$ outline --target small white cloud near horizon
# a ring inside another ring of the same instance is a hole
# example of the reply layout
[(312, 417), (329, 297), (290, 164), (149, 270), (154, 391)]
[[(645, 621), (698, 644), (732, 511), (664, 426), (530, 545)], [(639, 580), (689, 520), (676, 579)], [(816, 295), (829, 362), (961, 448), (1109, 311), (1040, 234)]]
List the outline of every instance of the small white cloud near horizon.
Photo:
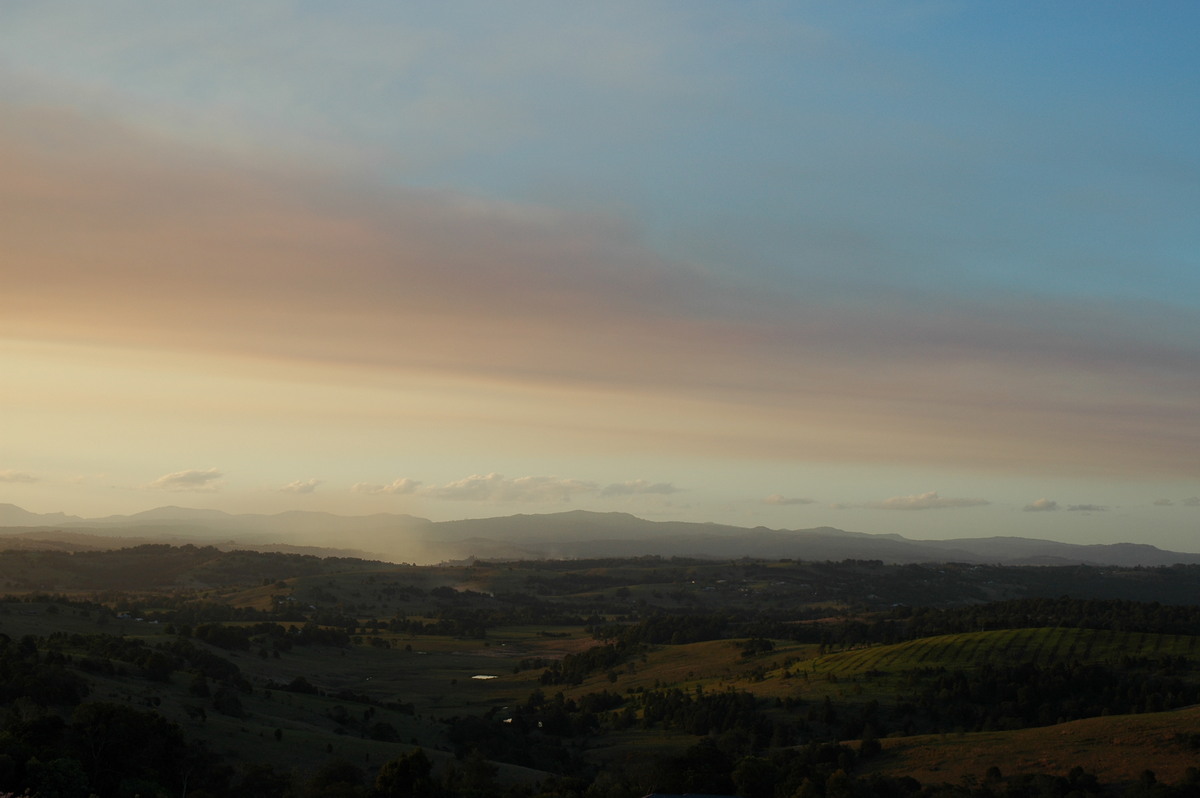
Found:
[(602, 489), (599, 495), (605, 497), (648, 494), (667, 495), (678, 493), (682, 490), (671, 483), (652, 483), (641, 479), (610, 484)]
[(666, 496), (684, 491), (670, 482), (655, 482), (639, 479), (611, 483), (602, 487), (598, 482), (554, 476), (526, 476), (511, 478), (495, 472), (486, 474), (475, 474), (439, 485), (423, 486), (422, 482), (408, 478), (398, 478), (390, 484), (358, 483), (351, 487), (352, 492), (370, 495), (387, 494), (413, 494), (432, 499), (451, 501), (540, 502), (570, 502), (575, 496), (590, 495), (605, 498), (650, 495)]
[(791, 497), (786, 497), (777, 493), (769, 495), (762, 500), (763, 504), (780, 506), (803, 505), (814, 504), (815, 500), (805, 498)]
[(371, 483), (357, 483), (350, 488), (354, 492), (370, 495), (387, 494), (405, 495), (415, 493), (422, 482), (405, 477), (396, 479), (391, 483), (386, 485)]
[(323, 482), (318, 479), (313, 478), (306, 480), (296, 480), (280, 488), (280, 492), (299, 494), (311, 494)]
[(24, 472), (20, 472), (13, 470), (0, 470), (0, 482), (7, 483), (34, 483), (40, 480), (36, 477)]
[(593, 493), (600, 489), (596, 483), (578, 480), (544, 476), (526, 476), (511, 479), (495, 472), (484, 475), (473, 474), (463, 479), (424, 489), (421, 494), (430, 498), (455, 501), (485, 501), (518, 502), (552, 501), (567, 502), (576, 494)]
[(1072, 512), (1100, 512), (1107, 511), (1109, 508), (1105, 506), (1090, 504), (1081, 504), (1077, 505), (1071, 505), (1067, 507), (1067, 511)]
[(989, 505), (990, 501), (980, 498), (942, 498), (936, 490), (924, 493), (906, 496), (896, 496), (880, 501), (869, 502), (859, 505), (834, 505), (839, 509), (847, 509), (851, 507), (859, 507), (867, 509), (890, 510), (923, 510), (954, 509)]
[(192, 469), (166, 474), (147, 484), (146, 488), (156, 490), (208, 492), (218, 490), (223, 473), (214, 467), (207, 469)]
[(1191, 498), (1184, 499), (1181, 503), (1183, 506), (1190, 507), (1200, 507), (1200, 497), (1189, 497)]
[(1174, 502), (1170, 499), (1165, 498), (1161, 498), (1153, 501), (1153, 506), (1173, 506)]
[(1058, 511), (1060, 507), (1057, 501), (1046, 498), (1041, 498), (1023, 507), (1023, 511), (1029, 512), (1052, 511)]

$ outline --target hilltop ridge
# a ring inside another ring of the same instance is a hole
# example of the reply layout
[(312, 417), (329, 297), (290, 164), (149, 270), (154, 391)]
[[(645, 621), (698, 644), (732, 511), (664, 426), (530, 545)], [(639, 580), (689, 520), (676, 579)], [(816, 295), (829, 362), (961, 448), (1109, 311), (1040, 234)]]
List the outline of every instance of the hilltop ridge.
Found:
[(582, 510), (442, 521), (401, 514), (380, 513), (355, 516), (296, 510), (272, 514), (232, 514), (217, 510), (164, 506), (131, 515), (115, 515), (90, 519), (61, 513), (35, 514), (12, 504), (0, 504), (0, 538), (67, 543), (88, 547), (84, 534), (110, 539), (135, 538), (139, 542), (220, 542), (252, 548), (335, 547), (339, 556), (354, 553), (377, 559), (424, 563), (468, 559), (515, 559), (660, 556), (827, 560), (860, 559), (896, 563), (952, 562), (1023, 565), (1155, 566), (1200, 563), (1200, 554), (1168, 551), (1142, 543), (1077, 544), (1015, 536), (937, 540), (909, 539), (896, 534), (873, 534), (825, 526), (807, 529), (750, 528), (709, 522), (651, 521), (626, 513)]

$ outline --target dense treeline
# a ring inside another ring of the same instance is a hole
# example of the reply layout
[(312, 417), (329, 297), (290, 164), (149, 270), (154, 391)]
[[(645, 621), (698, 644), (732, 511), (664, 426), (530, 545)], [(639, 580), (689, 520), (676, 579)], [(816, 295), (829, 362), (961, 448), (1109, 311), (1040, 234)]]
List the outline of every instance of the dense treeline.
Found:
[(1075, 599), (1065, 597), (1054, 599), (1021, 599), (950, 608), (922, 607), (898, 607), (876, 616), (810, 620), (812, 612), (796, 613), (794, 618), (774, 619), (727, 613), (672, 615), (659, 613), (632, 623), (604, 625), (593, 630), (597, 639), (660, 644), (678, 644), (733, 637), (773, 638), (821, 644), (830, 649), (889, 643), (946, 634), (1035, 627), (1060, 627), (1170, 634), (1197, 634), (1200, 630), (1200, 606), (1104, 599)]
[(1014, 667), (985, 665), (979, 669), (949, 671), (944, 668), (913, 674), (911, 696), (897, 708), (893, 722), (903, 732), (952, 729), (972, 731), (1025, 728), (1102, 715), (1160, 711), (1196, 703), (1200, 698), (1200, 685), (1180, 678), (1175, 672), (1191, 670), (1188, 664), (1172, 660), (1149, 662), (1149, 667), (1113, 667), (1095, 663), (1060, 662), (1043, 668), (1028, 662)]
[(704, 736), (737, 730), (755, 742), (754, 748), (766, 748), (774, 740), (777, 745), (791, 744), (794, 733), (784, 724), (767, 716), (763, 709), (762, 700), (747, 692), (731, 689), (715, 693), (689, 692), (676, 688), (640, 692), (632, 696), (634, 704), (641, 712), (640, 725), (643, 729), (660, 728), (684, 731), (697, 736)]
[(6, 635), (0, 634), (0, 703), (10, 705), (20, 698), (26, 698), (38, 707), (59, 706), (74, 706), (90, 692), (86, 681), (77, 674), (65, 667), (65, 658), (58, 656), (43, 657), (39, 655), (37, 642), (32, 636), (25, 636), (15, 643)]
[(560, 660), (553, 661), (540, 677), (540, 684), (545, 685), (578, 685), (588, 676), (596, 672), (611, 669), (624, 662), (632, 655), (641, 650), (640, 646), (619, 642), (592, 647), (580, 652), (568, 654)]
[[(243, 584), (287, 578), (378, 569), (386, 564), (355, 558), (325, 557), (303, 554), (242, 550), (224, 551), (212, 546), (143, 544), (122, 549), (69, 552), (60, 551), (8, 550), (4, 552), (7, 582), (33, 590), (61, 589), (128, 590), (167, 588), (182, 581), (194, 584), (223, 585)], [(44, 584), (40, 575), (54, 574), (54, 584)]]
[(350, 634), (336, 625), (323, 625), (315, 621), (308, 621), (299, 626), (290, 624), (286, 627), (278, 623), (266, 622), (240, 626), (228, 626), (220, 624), (205, 624), (192, 629), (182, 625), (177, 631), (184, 637), (190, 636), (214, 646), (232, 651), (247, 651), (255, 644), (276, 652), (291, 650), (293, 645), (321, 645), (346, 648), (351, 642)]
[(735, 618), (723, 613), (704, 615), (670, 615), (657, 613), (636, 623), (597, 626), (592, 631), (597, 639), (617, 642), (624, 645), (653, 644), (684, 644), (719, 639), (729, 636), (736, 623)]
[(387, 631), (412, 635), (429, 635), (455, 637), (478, 638), (486, 637), (489, 627), (496, 625), (496, 621), (480, 613), (447, 613), (442, 617), (428, 621), (406, 618), (394, 618), (386, 624)]
[(0, 717), (0, 785), (12, 790), (30, 790), (33, 794), (70, 796), (94, 793), (100, 798), (142, 791), (146, 794), (178, 790), (187, 758), (187, 746), (178, 727), (152, 712), (143, 712), (124, 705), (84, 701), (90, 691), (84, 679), (65, 667), (66, 659), (60, 652), (41, 652), (31, 636), (16, 642), (0, 634), (0, 697), (7, 709)]

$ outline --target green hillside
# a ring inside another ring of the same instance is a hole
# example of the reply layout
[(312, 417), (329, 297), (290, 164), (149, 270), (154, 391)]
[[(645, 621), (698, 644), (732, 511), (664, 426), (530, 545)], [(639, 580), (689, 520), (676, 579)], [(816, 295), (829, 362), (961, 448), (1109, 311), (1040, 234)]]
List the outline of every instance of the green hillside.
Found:
[(1027, 663), (1043, 666), (1061, 662), (1118, 662), (1124, 657), (1146, 657), (1193, 656), (1200, 652), (1200, 636), (1070, 628), (1027, 628), (944, 635), (820, 656), (805, 666), (817, 675), (833, 674), (840, 678), (861, 675), (884, 675), (932, 668), (966, 669), (989, 665), (1015, 665)]

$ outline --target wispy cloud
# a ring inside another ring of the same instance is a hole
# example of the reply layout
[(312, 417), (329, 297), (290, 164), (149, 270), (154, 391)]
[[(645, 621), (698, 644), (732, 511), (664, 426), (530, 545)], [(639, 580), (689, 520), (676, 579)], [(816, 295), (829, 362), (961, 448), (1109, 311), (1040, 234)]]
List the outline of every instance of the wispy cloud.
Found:
[(777, 493), (769, 495), (762, 500), (764, 504), (785, 506), (792, 505), (806, 505), (815, 503), (815, 500), (805, 498), (787, 497)]
[(988, 505), (989, 501), (978, 498), (950, 498), (942, 497), (935, 491), (914, 495), (892, 497), (884, 500), (865, 503), (859, 506), (868, 509), (893, 510), (924, 510), (953, 509), (973, 507)]
[(39, 481), (38, 478), (27, 473), (13, 470), (0, 470), (0, 482), (7, 483), (33, 483)]
[(1045, 498), (1041, 498), (1023, 507), (1024, 512), (1031, 512), (1059, 511), (1064, 509), (1069, 512), (1103, 512), (1108, 510), (1108, 507), (1094, 504), (1077, 504), (1069, 505), (1064, 508), (1056, 501)]
[(671, 483), (636, 479), (604, 485), (591, 481), (564, 477), (535, 475), (512, 477), (493, 472), (486, 474), (473, 474), (461, 479), (439, 484), (426, 485), (412, 478), (399, 478), (389, 484), (359, 483), (352, 487), (353, 492), (371, 495), (386, 494), (412, 494), (431, 499), (451, 501), (538, 503), (557, 503), (568, 502), (578, 496), (590, 496), (606, 499), (620, 497), (651, 495), (665, 496), (677, 493), (683, 490)]
[[(1189, 497), (1178, 502), (1178, 506), (1189, 507), (1200, 507), (1200, 497)], [(1153, 502), (1153, 506), (1160, 506), (1167, 507), (1176, 506), (1176, 502), (1168, 498), (1159, 498)]]
[(421, 494), (436, 499), (459, 501), (533, 502), (566, 502), (576, 495), (597, 492), (598, 486), (594, 483), (578, 480), (544, 476), (531, 476), (508, 478), (496, 473), (484, 475), (474, 475), (439, 486), (432, 486), (423, 490)]
[(313, 493), (322, 481), (314, 478), (305, 480), (296, 480), (280, 488), (281, 492), (297, 494), (309, 494)]
[(631, 480), (625, 482), (609, 484), (600, 490), (599, 495), (603, 497), (624, 496), (646, 494), (668, 495), (680, 492), (681, 489), (670, 483), (653, 483), (643, 480)]
[(397, 478), (390, 484), (357, 483), (351, 487), (353, 492), (371, 495), (382, 494), (410, 494), (415, 493), (422, 482), (408, 478)]
[(207, 492), (217, 490), (224, 475), (216, 467), (204, 470), (186, 470), (163, 475), (149, 483), (146, 487), (150, 489), (177, 491), (190, 491)]

